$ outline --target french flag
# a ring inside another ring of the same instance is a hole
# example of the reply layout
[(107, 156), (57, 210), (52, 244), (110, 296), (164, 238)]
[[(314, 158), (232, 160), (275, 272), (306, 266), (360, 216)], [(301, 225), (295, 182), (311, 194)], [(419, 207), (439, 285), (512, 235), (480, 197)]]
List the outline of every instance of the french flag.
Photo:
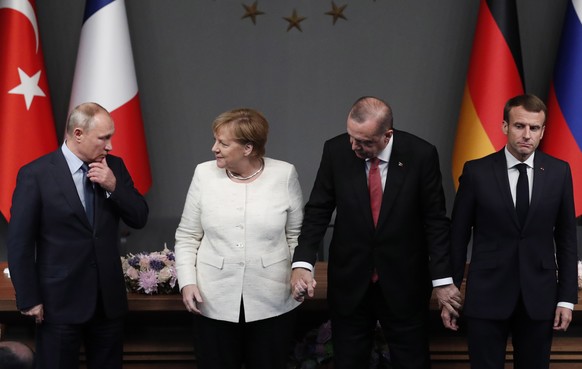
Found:
[(569, 162), (572, 171), (574, 190), (576, 217), (582, 215), (582, 0), (572, 0), (568, 5), (564, 22), (561, 42), (556, 61), (553, 80), (548, 98), (548, 113), (547, 126), (542, 143), (543, 151)]
[(143, 194), (149, 190), (152, 181), (142, 116), (140, 106), (137, 82), (124, 0), (87, 0), (86, 5), (69, 107), (69, 111), (79, 104), (86, 102), (96, 102), (109, 111), (115, 123), (116, 132), (113, 141), (113, 154), (122, 157), (139, 192)]

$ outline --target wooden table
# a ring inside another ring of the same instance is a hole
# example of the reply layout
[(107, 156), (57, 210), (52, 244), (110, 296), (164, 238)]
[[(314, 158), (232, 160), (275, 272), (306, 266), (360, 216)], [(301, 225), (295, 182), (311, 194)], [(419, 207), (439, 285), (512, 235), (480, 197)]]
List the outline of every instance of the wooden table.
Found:
[[(191, 315), (187, 313), (182, 303), (180, 295), (148, 295), (129, 293), (128, 298), (130, 312), (127, 317), (124, 347), (124, 369), (152, 369), (162, 367), (166, 369), (194, 369), (196, 361), (191, 342), (192, 338)], [(431, 360), (433, 369), (469, 369), (468, 354), (464, 333), (453, 333), (445, 330), (440, 321), (437, 303), (434, 297), (431, 301)], [(14, 292), (11, 281), (4, 275), (0, 275), (0, 339), (5, 331), (5, 338), (23, 340), (33, 347), (34, 324), (30, 318), (20, 315), (16, 308)], [(552, 368), (582, 369), (582, 305), (575, 305), (574, 321), (567, 334), (557, 334), (552, 345)], [(298, 328), (312, 328), (317, 326), (328, 318), (326, 297), (327, 285), (327, 262), (317, 262), (315, 272), (317, 283), (314, 298), (306, 300), (299, 309)], [(512, 347), (508, 344), (508, 360), (512, 361)], [(6, 267), (6, 263), (0, 263), (0, 271)], [(579, 292), (579, 298), (582, 303), (582, 293)], [(82, 353), (81, 361), (85, 360)]]
[[(162, 312), (185, 311), (180, 294), (166, 295), (149, 295), (134, 293), (128, 293), (128, 302), (130, 312)], [(315, 272), (317, 276), (317, 284), (314, 298), (310, 299), (305, 302), (305, 308), (309, 310), (326, 308), (327, 274), (327, 263), (319, 261), (316, 265)], [(0, 277), (0, 312), (17, 312), (15, 294), (13, 286), (10, 279), (4, 273)], [(3, 271), (7, 266), (7, 262), (0, 262), (0, 271)]]

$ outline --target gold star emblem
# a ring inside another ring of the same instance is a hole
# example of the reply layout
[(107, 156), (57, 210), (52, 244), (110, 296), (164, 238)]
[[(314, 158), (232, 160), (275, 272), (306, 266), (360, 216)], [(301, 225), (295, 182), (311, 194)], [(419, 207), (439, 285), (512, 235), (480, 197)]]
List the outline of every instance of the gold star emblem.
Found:
[(298, 30), (302, 32), (301, 25), (300, 27), (300, 22), (301, 22), (306, 19), (306, 17), (298, 16), (298, 15), (295, 9), (294, 9), (291, 17), (283, 17), (289, 24), (287, 30), (287, 32), (293, 28), (297, 28)]
[(256, 16), (266, 14), (258, 9), (258, 5), (256, 0), (251, 6), (243, 4), (242, 5), (245, 9), (245, 14), (240, 19), (251, 18), (252, 22), (256, 25)]
[(333, 17), (333, 25), (335, 25), (336, 21), (340, 18), (346, 20), (347, 22), (347, 18), (344, 16), (343, 12), (347, 6), (347, 4), (339, 7), (332, 1), (332, 10), (324, 14), (329, 15)]

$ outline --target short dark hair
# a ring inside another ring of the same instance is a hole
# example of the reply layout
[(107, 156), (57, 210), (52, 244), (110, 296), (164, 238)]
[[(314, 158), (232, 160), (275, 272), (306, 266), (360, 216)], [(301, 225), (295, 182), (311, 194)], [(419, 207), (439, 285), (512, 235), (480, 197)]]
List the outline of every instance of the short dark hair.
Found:
[(547, 116), (547, 108), (545, 104), (541, 99), (536, 96), (532, 94), (522, 94), (514, 97), (508, 100), (504, 107), (503, 118), (505, 122), (509, 123), (509, 114), (512, 109), (519, 106), (523, 107), (526, 111), (531, 112), (537, 113), (542, 112), (544, 113), (544, 120), (543, 124), (545, 124)]

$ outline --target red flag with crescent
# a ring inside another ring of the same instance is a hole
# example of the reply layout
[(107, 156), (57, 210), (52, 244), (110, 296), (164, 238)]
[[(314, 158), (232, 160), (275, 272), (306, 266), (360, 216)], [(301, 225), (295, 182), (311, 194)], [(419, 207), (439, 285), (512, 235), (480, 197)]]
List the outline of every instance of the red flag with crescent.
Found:
[(9, 222), (10, 218), (10, 209), (12, 194), (15, 187), (17, 174), (20, 167), (57, 147), (57, 140), (44, 63), (34, 0), (29, 1), (17, 0), (0, 0), (0, 167), (0, 211)]

